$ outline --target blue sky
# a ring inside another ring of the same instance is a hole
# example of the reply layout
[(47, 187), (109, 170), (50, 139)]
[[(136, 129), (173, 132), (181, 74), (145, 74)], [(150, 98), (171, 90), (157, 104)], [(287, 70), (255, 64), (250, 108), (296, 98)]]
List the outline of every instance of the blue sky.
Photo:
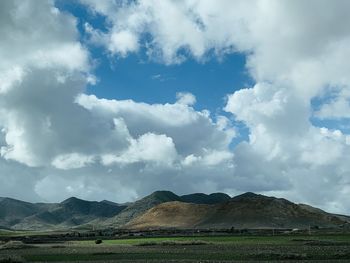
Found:
[(88, 85), (86, 93), (102, 98), (122, 100), (131, 99), (137, 102), (144, 102), (152, 104), (159, 103), (163, 104), (175, 102), (177, 92), (189, 92), (196, 96), (196, 103), (193, 107), (197, 110), (209, 110), (213, 119), (218, 115), (225, 115), (236, 125), (237, 137), (231, 142), (230, 149), (243, 140), (248, 140), (248, 128), (241, 122), (236, 122), (231, 114), (226, 113), (223, 109), (227, 102), (227, 95), (243, 88), (249, 88), (255, 83), (245, 68), (246, 56), (241, 53), (229, 53), (219, 57), (209, 52), (204, 59), (196, 60), (189, 56), (181, 63), (167, 65), (148, 57), (144, 49), (135, 54), (117, 58), (108, 54), (104, 48), (93, 45), (89, 42), (85, 34), (84, 26), (86, 22), (106, 33), (109, 25), (105, 18), (97, 13), (93, 13), (77, 2), (61, 0), (55, 3), (57, 7), (73, 15), (77, 18), (81, 41), (89, 47), (90, 53), (95, 65), (94, 73), (98, 80), (96, 85)]
[(85, 33), (83, 27), (84, 23), (88, 22), (96, 28), (105, 31), (108, 23), (103, 16), (90, 12), (74, 1), (70, 2), (60, 0), (56, 4), (58, 7), (74, 15), (78, 18), (78, 26), (81, 36), (81, 40), (89, 47), (92, 57), (96, 63), (95, 73), (99, 81), (97, 85), (89, 86), (88, 92), (94, 94), (98, 97), (120, 99), (132, 99), (139, 102), (156, 103), (164, 103), (175, 101), (177, 92), (189, 92), (195, 95), (197, 99), (196, 108), (200, 110), (207, 109), (213, 114), (220, 112), (222, 115), (222, 109), (226, 103), (226, 95), (242, 88), (251, 86), (253, 82), (245, 68), (245, 56), (239, 53), (228, 54), (220, 58), (210, 54), (205, 60), (197, 61), (190, 57), (184, 62), (180, 64), (170, 65), (166, 65), (152, 60), (145, 54), (144, 50), (136, 54), (132, 54), (124, 58), (117, 58), (109, 56), (105, 49), (91, 45), (86, 40)]
[[(176, 93), (181, 92), (189, 92), (196, 96), (197, 101), (194, 107), (198, 110), (209, 110), (212, 116), (223, 115), (230, 117), (235, 125), (239, 135), (232, 143), (231, 147), (235, 146), (240, 140), (248, 140), (248, 128), (241, 122), (236, 122), (232, 116), (226, 113), (223, 109), (227, 102), (227, 95), (243, 88), (252, 87), (255, 83), (246, 68), (246, 57), (244, 53), (229, 53), (219, 57), (209, 52), (204, 59), (197, 61), (183, 51), (186, 58), (182, 63), (168, 65), (152, 59), (146, 54), (144, 49), (137, 53), (131, 54), (125, 57), (119, 57), (111, 56), (104, 48), (91, 44), (85, 34), (84, 25), (87, 22), (95, 28), (107, 33), (110, 24), (104, 16), (87, 9), (76, 1), (58, 0), (55, 5), (60, 9), (74, 15), (77, 19), (81, 42), (88, 46), (92, 58), (94, 62), (94, 73), (98, 80), (96, 85), (88, 85), (86, 93), (102, 98), (122, 100), (131, 99), (137, 102), (156, 103), (170, 103), (176, 101)], [(333, 129), (337, 128), (344, 132), (350, 132), (350, 127), (346, 120), (340, 119), (336, 120), (322, 119), (311, 116), (310, 120), (315, 126)], [(321, 97), (315, 97), (311, 102), (312, 110), (317, 111), (325, 102), (329, 102), (332, 97), (328, 95)]]

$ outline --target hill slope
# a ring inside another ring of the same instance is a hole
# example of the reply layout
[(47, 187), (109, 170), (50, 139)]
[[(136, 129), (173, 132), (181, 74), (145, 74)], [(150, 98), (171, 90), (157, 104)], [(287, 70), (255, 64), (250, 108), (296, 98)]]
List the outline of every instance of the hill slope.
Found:
[(132, 228), (139, 228), (137, 229), (146, 228), (189, 228), (199, 225), (203, 219), (211, 216), (215, 210), (210, 209), (213, 205), (186, 203), (176, 201), (172, 202), (164, 203), (152, 208), (148, 211), (130, 222), (125, 227)]
[(350, 223), (350, 216), (337, 214), (331, 214), (324, 211), (318, 208), (316, 208), (306, 204), (299, 204), (300, 208), (301, 206), (302, 208), (312, 212), (318, 212), (324, 215), (324, 216), (331, 215), (336, 217), (345, 222)]
[(332, 215), (325, 213), (326, 212), (309, 211), (285, 199), (253, 194), (254, 193), (248, 193), (234, 197), (228, 202), (218, 206), (215, 215), (202, 221), (201, 226), (227, 227), (232, 226), (240, 228), (253, 228), (257, 227), (282, 228), (306, 228), (315, 225), (325, 227), (338, 225), (343, 223), (343, 221)]
[(169, 191), (157, 191), (135, 202), (130, 205), (114, 218), (109, 219), (104, 222), (105, 225), (111, 225), (115, 227), (119, 227), (124, 225), (133, 219), (137, 217), (145, 212), (149, 209), (163, 203), (168, 202), (175, 201), (179, 201), (182, 199), (175, 194)]
[(155, 228), (160, 227), (171, 228), (175, 227), (190, 228), (228, 228), (232, 227), (241, 228), (306, 228), (310, 226), (333, 227), (343, 224), (345, 222), (334, 215), (324, 212), (314, 211), (310, 211), (302, 207), (287, 200), (250, 193), (248, 193), (235, 197), (224, 203), (212, 205), (207, 205), (189, 204), (178, 202), (167, 203), (154, 207), (139, 217), (129, 222), (126, 226), (130, 228)]
[(107, 226), (110, 225), (116, 227), (121, 227), (144, 213), (148, 210), (160, 204), (169, 202), (176, 201), (187, 203), (202, 204), (215, 204), (224, 202), (230, 199), (229, 195), (221, 193), (214, 193), (209, 195), (201, 193), (190, 194), (188, 195), (179, 196), (169, 191), (157, 191), (135, 202), (130, 205), (114, 218), (106, 220), (103, 224)]
[(109, 218), (114, 216), (121, 212), (126, 206), (120, 206), (104, 202), (87, 201), (72, 197), (60, 203), (44, 204), (46, 203), (30, 203), (12, 199), (5, 198), (0, 201), (0, 225), (8, 228), (20, 230), (40, 230), (61, 229), (65, 229), (81, 225), (97, 219)]
[(0, 201), (0, 226), (7, 227), (11, 227), (11, 226), (16, 224), (22, 220), (24, 218), (32, 215), (41, 211), (42, 211), (41, 206), (26, 202), (9, 198), (1, 198)]

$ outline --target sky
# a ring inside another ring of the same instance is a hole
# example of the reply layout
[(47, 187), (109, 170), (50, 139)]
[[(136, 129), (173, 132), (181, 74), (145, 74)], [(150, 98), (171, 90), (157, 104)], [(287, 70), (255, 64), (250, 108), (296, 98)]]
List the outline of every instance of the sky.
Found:
[(0, 7), (0, 195), (31, 201), (58, 202), (72, 196), (90, 200), (133, 201), (156, 190), (169, 190), (178, 194), (224, 192), (234, 195), (249, 191), (288, 199), (295, 202), (313, 205), (331, 212), (350, 214), (350, 203), (346, 201), (350, 193), (350, 20), (348, 13), (350, 2), (346, 0), (251, 0), (161, 0), (73, 0), (2, 0)]

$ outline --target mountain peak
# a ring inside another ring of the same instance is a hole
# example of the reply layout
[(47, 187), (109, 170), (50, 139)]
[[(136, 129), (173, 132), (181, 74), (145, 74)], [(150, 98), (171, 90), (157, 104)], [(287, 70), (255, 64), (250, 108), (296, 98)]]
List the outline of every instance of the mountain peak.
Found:
[(232, 200), (236, 200), (249, 199), (264, 198), (266, 198), (268, 197), (263, 195), (252, 193), (254, 192), (248, 192), (244, 193), (240, 195), (238, 195), (232, 198)]
[(80, 199), (76, 197), (71, 197), (69, 198), (68, 198), (65, 200), (61, 202), (61, 204), (65, 204), (74, 203), (87, 202), (84, 200)]
[(180, 198), (179, 196), (174, 193), (170, 191), (163, 190), (161, 191), (156, 191), (151, 194), (145, 198), (153, 198), (157, 199), (161, 201), (172, 201), (179, 200)]
[(175, 194), (173, 192), (166, 190), (156, 190), (158, 191), (154, 191), (151, 195), (161, 195), (168, 194), (166, 195), (171, 194)]

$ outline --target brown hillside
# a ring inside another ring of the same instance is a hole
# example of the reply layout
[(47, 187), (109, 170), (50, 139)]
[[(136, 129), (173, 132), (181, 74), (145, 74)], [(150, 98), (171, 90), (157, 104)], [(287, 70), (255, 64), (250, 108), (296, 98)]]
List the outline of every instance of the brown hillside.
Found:
[(190, 203), (186, 203), (175, 201), (161, 204), (148, 210), (147, 212), (128, 223), (125, 227), (132, 228), (175, 228), (191, 228), (199, 224), (204, 218), (208, 218), (214, 213), (216, 209), (215, 205), (194, 204)]
[(344, 221), (333, 215), (320, 210), (310, 210), (284, 199), (264, 196), (251, 193), (247, 193), (233, 198), (227, 202), (221, 204), (209, 205), (202, 205), (178, 202), (170, 202), (159, 205), (147, 211), (143, 214), (130, 222), (125, 226), (131, 228), (229, 228), (233, 227), (238, 228), (308, 228), (309, 226), (328, 227), (336, 227), (345, 223)]
[(309, 226), (332, 227), (343, 224), (345, 222), (338, 218), (321, 210), (317, 211), (309, 211), (300, 206), (282, 198), (269, 197), (261, 195), (257, 195), (252, 193), (247, 193), (233, 198), (228, 202), (218, 205), (216, 211), (212, 216), (207, 218), (202, 221), (200, 226), (205, 227), (226, 228), (230, 227), (243, 228), (308, 228)]

